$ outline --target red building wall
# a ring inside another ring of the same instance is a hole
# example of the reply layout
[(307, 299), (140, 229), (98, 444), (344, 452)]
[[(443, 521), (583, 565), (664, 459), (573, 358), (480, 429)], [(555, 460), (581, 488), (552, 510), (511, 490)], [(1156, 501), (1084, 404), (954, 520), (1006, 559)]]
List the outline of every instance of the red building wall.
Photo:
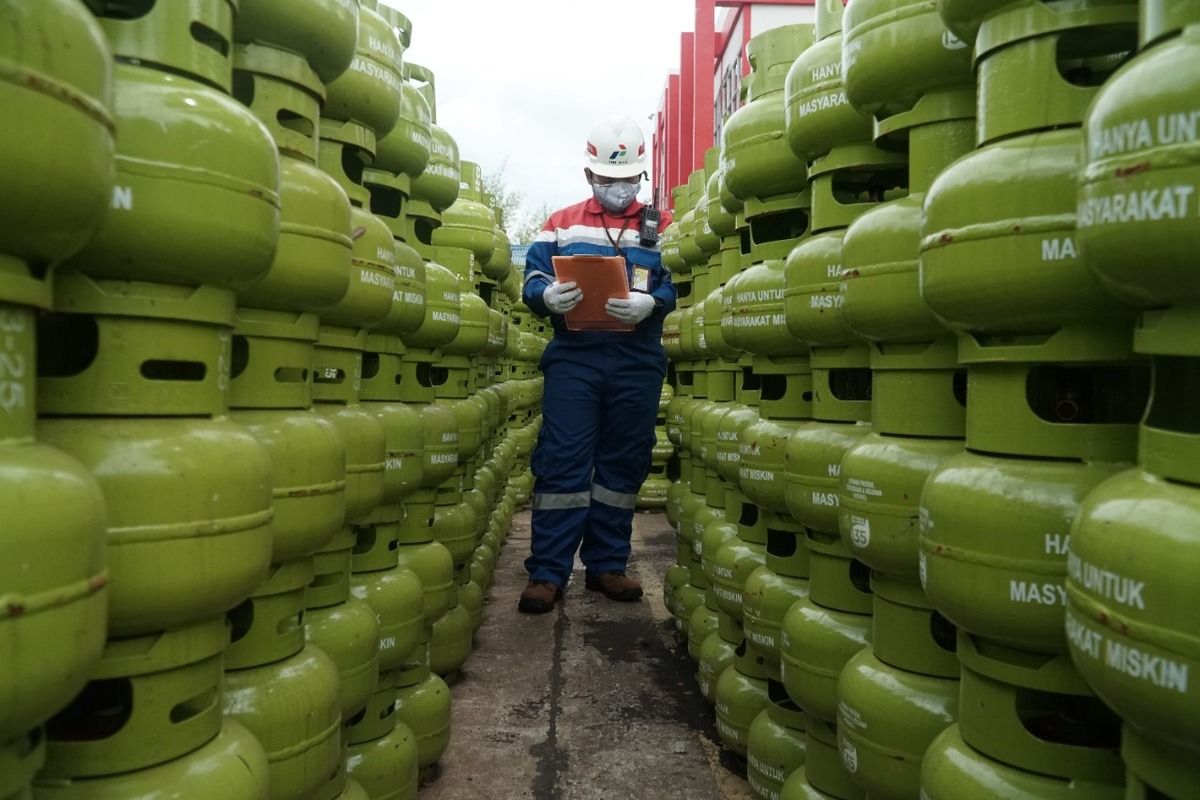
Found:
[[(703, 166), (704, 152), (716, 143), (722, 121), (740, 105), (740, 80), (750, 70), (745, 54), (745, 45), (756, 32), (755, 8), (761, 9), (759, 17), (769, 17), (769, 7), (788, 6), (813, 6), (816, 0), (695, 0), (695, 31), (681, 33), (680, 41), (680, 68), (668, 76), (661, 99), (653, 134), (651, 179), (654, 203), (661, 207), (674, 207), (669, 190), (685, 181), (692, 171)], [(729, 9), (718, 30), (716, 8)], [(771, 27), (769, 20), (762, 28)]]

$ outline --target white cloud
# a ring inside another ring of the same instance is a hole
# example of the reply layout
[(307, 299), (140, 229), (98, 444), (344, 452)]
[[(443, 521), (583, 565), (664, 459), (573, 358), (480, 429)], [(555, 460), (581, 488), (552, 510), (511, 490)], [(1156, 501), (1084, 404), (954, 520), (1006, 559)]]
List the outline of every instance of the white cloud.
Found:
[(626, 6), (593, 5), (571, 0), (520, 0), (500, 3), (480, 0), (382, 0), (402, 11), (413, 23), (412, 46), (405, 58), (430, 68), (436, 75), (439, 124), (454, 136), (464, 159), (480, 163), (486, 172), (504, 167), (509, 185), (524, 195), (523, 214), (546, 204), (555, 208), (581, 200), (589, 194), (583, 176), (583, 149), (587, 131), (594, 121), (610, 113), (625, 113), (642, 123), (649, 148), (652, 123), (668, 73), (678, 68), (680, 33), (694, 27), (694, 0), (650, 0)]

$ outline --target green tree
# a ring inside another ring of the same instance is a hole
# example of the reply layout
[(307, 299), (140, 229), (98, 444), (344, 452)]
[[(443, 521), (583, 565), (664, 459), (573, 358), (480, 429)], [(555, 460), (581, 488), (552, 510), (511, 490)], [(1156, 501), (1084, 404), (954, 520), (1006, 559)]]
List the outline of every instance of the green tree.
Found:
[(509, 186), (506, 174), (507, 159), (497, 170), (483, 172), (483, 190), (490, 196), (494, 207), (500, 210), (500, 223), (511, 241), (520, 244), (530, 244), (541, 229), (553, 210), (548, 203), (544, 202), (532, 210), (522, 211), (524, 196), (521, 192)]
[(519, 244), (530, 244), (541, 230), (553, 210), (548, 203), (543, 202), (540, 206), (522, 216), (521, 222), (510, 233), (510, 237)]

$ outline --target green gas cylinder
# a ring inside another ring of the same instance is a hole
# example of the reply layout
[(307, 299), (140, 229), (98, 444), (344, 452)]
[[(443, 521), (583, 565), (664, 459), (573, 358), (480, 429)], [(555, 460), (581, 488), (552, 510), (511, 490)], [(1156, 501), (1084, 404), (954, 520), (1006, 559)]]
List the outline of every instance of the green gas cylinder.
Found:
[(338, 328), (324, 329), (315, 356), (314, 396), (317, 411), (337, 428), (344, 442), (346, 463), (345, 522), (350, 523), (365, 520), (383, 499), (386, 464), (386, 441), (384, 429), (378, 418), (357, 402), (361, 385), (362, 352), (366, 345), (366, 333)]
[(868, 433), (869, 426), (864, 423), (834, 424), (813, 421), (800, 426), (788, 440), (785, 453), (785, 500), (788, 512), (802, 524), (819, 531), (830, 532), (838, 530), (840, 509), (839, 486), (843, 459), (846, 453)]
[[(425, 263), (417, 252), (398, 238), (394, 243), (395, 258), (394, 265), (394, 290), (393, 301), (388, 314), (376, 328), (381, 332), (401, 337), (419, 328), (424, 319), (427, 289)], [(379, 215), (373, 200), (372, 211)], [(397, 228), (389, 224), (394, 233)]]
[(311, 374), (313, 345), (317, 337), (317, 318), (313, 315), (239, 309), (233, 342), (230, 391), (231, 418), (246, 428), (269, 453), (273, 472), (274, 516), (270, 524), (273, 563), (288, 562), (310, 554), (326, 543), (342, 524), (345, 512), (345, 446), (337, 427), (312, 410)]
[(221, 732), (221, 655), (229, 636), (223, 617), (166, 632), (131, 638), (109, 640), (86, 688), (47, 725), (47, 759), (41, 778), (68, 781), (129, 773), (166, 763), (194, 751), (213, 740)]
[[(704, 267), (707, 261), (707, 257), (701, 249), (696, 232), (696, 211), (694, 207), (690, 207), (681, 213), (678, 219), (679, 236), (678, 245), (679, 255), (684, 264), (686, 273), (693, 273), (697, 267)], [(692, 174), (702, 174), (699, 170)]]
[[(469, 357), (481, 355), (487, 348), (490, 328), (490, 312), (485, 302), (477, 293), (469, 279), (460, 279), (460, 323), (454, 339), (443, 347), (443, 359), (441, 364), (452, 371), (449, 382), (458, 390), (452, 394), (447, 391), (443, 397), (462, 396), (467, 389), (467, 382), (472, 364)], [(470, 253), (459, 251), (468, 257)]]
[(882, 435), (873, 432), (862, 437), (847, 452), (842, 461), (838, 513), (844, 543), (856, 557), (872, 568), (916, 579), (919, 567), (919, 504), (922, 488), (931, 474), (950, 457), (961, 452), (962, 442), (955, 438), (925, 438)]
[(457, 477), (452, 477), (446, 484), (450, 487), (439, 492), (439, 498), (435, 510), (433, 533), (435, 540), (443, 544), (450, 553), (456, 569), (468, 564), (474, 552), (476, 539), (475, 532), (475, 520), (470, 507), (461, 502), (462, 492), (457, 489), (459, 482)]
[(895, 153), (887, 153), (865, 143), (841, 146), (811, 164), (809, 173), (812, 184), (812, 236), (795, 247), (788, 255), (783, 268), (787, 286), (784, 292), (784, 309), (789, 330), (797, 338), (810, 344), (821, 368), (866, 366), (865, 350), (841, 312), (845, 299), (840, 292), (845, 230), (854, 220), (878, 204), (878, 199), (895, 195), (904, 182), (902, 158)]
[(338, 120), (352, 120), (372, 129), (381, 137), (391, 130), (399, 116), (402, 75), (402, 46), (395, 31), (378, 12), (368, 7), (360, 7), (358, 15), (358, 35), (354, 58), (346, 71), (327, 83), (328, 96), (323, 112), (324, 116)]
[(793, 772), (781, 786), (779, 796), (780, 800), (830, 800), (831, 796), (813, 787), (808, 780), (806, 768), (802, 765)]
[(1143, 310), (1135, 336), (1135, 348), (1138, 352), (1178, 356), (1197, 356), (1195, 324), (1198, 295), (1188, 255), (1197, 242), (1195, 219), (1200, 165), (1191, 147), (1196, 138), (1193, 97), (1200, 78), (1195, 59), (1200, 37), (1194, 24), (1169, 38), (1184, 22), (1195, 23), (1195, 10), (1188, 4), (1143, 2), (1144, 33), (1151, 35), (1150, 45), (1099, 90), (1084, 122), (1083, 166), (1078, 182), (1078, 243), (1089, 266), (1110, 292)]
[[(7, 129), (0, 147), (6, 190), (0, 204), (0, 251), (39, 266), (58, 262), (74, 254), (91, 239), (113, 197), (114, 167), (113, 70), (109, 46), (93, 16), (75, 0), (53, 0), (30, 7), (9, 5), (0, 14), (4, 22), (0, 48), (6, 77), (0, 84), (0, 102), (11, 119), (24, 121)], [(70, 179), (48, 180), (48, 175), (66, 176)]]
[(385, 444), (385, 463), (382, 500), (375, 513), (374, 520), (392, 522), (400, 516), (398, 505), (419, 489), (424, 477), (423, 451), (424, 439), (419, 408), (402, 402), (403, 393), (399, 387), (405, 372), (402, 360), (403, 344), (395, 338), (379, 336), (367, 339), (371, 350), (364, 354), (360, 396), (363, 409), (374, 414), (383, 429)]
[(815, 43), (799, 54), (788, 70), (784, 88), (786, 135), (791, 150), (804, 162), (810, 163), (837, 145), (870, 140), (871, 135), (871, 117), (848, 103), (842, 81), (842, 37), (843, 7), (835, 3), (818, 4), (815, 31)]
[[(251, 110), (268, 128), (280, 152), (279, 167), (279, 238), (273, 261), (268, 271), (239, 293), (239, 303), (245, 307), (286, 311), (313, 311), (333, 305), (347, 292), (350, 276), (351, 242), (350, 207), (345, 193), (331, 177), (315, 167), (322, 86), (301, 56), (255, 44), (240, 45), (235, 55), (236, 76), (234, 96)], [(287, 126), (280, 122), (280, 118), (300, 121)]]
[(757, 379), (750, 368), (744, 367), (736, 401), (719, 422), (716, 433), (716, 472), (727, 482), (738, 482), (740, 474), (742, 446), (746, 431), (758, 420), (759, 414), (757, 404), (752, 405), (748, 401), (753, 399), (749, 388)]
[(378, 141), (379, 154), (382, 158), (381, 167), (397, 173), (401, 173), (411, 179), (420, 176), (429, 164), (432, 147), (432, 112), (427, 101), (416, 86), (406, 76), (401, 88), (399, 114), (398, 120), (390, 132)]
[(375, 740), (350, 747), (347, 759), (347, 772), (370, 800), (415, 800), (418, 794), (418, 773), (417, 744), (413, 733), (404, 723), (397, 723), (391, 732)]
[(92, 5), (117, 57), (122, 60), (137, 63), (207, 83), (225, 92), (230, 91), (233, 19), (237, 11), (237, 3), (232, 0), (212, 3), (176, 5), (155, 3), (140, 13), (131, 13), (119, 3), (102, 0)]
[(1009, 4), (1001, 0), (937, 0), (937, 10), (946, 28), (968, 47), (973, 45), (980, 25), (987, 15)]
[[(95, 478), (74, 459), (33, 440), (35, 425), (35, 324), (33, 308), (6, 302), (25, 298), (7, 288), (0, 291), (0, 360), (5, 366), (1, 392), (6, 413), (0, 420), (0, 465), (7, 477), (0, 512), (22, 523), (10, 528), (4, 536), (0, 572), (5, 599), (0, 617), (0, 740), (22, 742), (27, 733), (82, 689), (104, 643), (109, 590), (105, 553), (105, 499)], [(5, 280), (25, 281), (26, 270), (5, 258), (0, 269)], [(45, 304), (49, 296), (37, 283), (28, 280), (29, 299)]]
[(865, 800), (866, 795), (853, 780), (851, 771), (855, 764), (854, 760), (855, 754), (839, 748), (837, 727), (834, 723), (817, 719), (806, 714), (804, 719), (806, 734), (805, 774), (810, 786), (822, 795), (847, 800)]
[(679, 277), (690, 269), (680, 253), (681, 231), (679, 220), (681, 210), (677, 202), (675, 208), (676, 216), (670, 225), (662, 230), (660, 241), (660, 254), (663, 265), (674, 277)]
[(758, 381), (758, 419), (750, 423), (739, 434), (738, 484), (742, 492), (757, 505), (766, 510), (779, 513), (786, 511), (784, 468), (787, 441), (811, 413), (811, 375), (806, 357), (785, 357), (776, 359), (757, 355), (754, 362), (753, 372)]
[[(431, 155), (425, 170), (412, 181), (413, 197), (430, 204), (434, 210), (440, 213), (452, 206), (458, 196), (460, 188), (460, 163), (458, 146), (452, 136), (444, 129), (435, 124), (431, 124)], [(410, 70), (415, 65), (409, 64)]]
[(423, 588), (417, 574), (411, 570), (397, 566), (399, 545), (399, 522), (356, 528), (356, 543), (352, 557), (351, 594), (369, 605), (377, 615), (380, 634), (380, 671), (384, 674), (398, 667), (417, 645), (425, 622), (423, 612)]
[(1121, 800), (1126, 797), (1120, 786), (1079, 779), (1066, 779), (1017, 769), (981, 754), (965, 742), (957, 725), (952, 725), (932, 743), (923, 761), (921, 773), (921, 795), (932, 800), (950, 800), (963, 797), (979, 798), (983, 800), (1001, 799), (1028, 800), (1083, 798), (1099, 800)]
[[(458, 673), (472, 652), (474, 628), (469, 610), (461, 604), (456, 586), (451, 606), (442, 616), (433, 623), (429, 645), (429, 666), (431, 671), (452, 683), (457, 679)], [(466, 568), (460, 568), (459, 573), (464, 572)]]
[[(512, 271), (513, 267), (512, 261), (511, 246), (507, 233), (497, 225), (493, 225), (493, 248), (489, 257), (485, 258), (481, 265), (481, 269), (484, 275), (496, 281), (503, 282)], [(499, 215), (501, 209), (493, 209), (494, 216)], [(489, 201), (489, 207), (495, 204)]]
[(1200, 748), (1191, 719), (1197, 696), (1190, 677), (1196, 669), (1190, 643), (1198, 637), (1190, 616), (1179, 611), (1191, 589), (1189, 575), (1195, 556), (1194, 532), (1200, 503), (1200, 476), (1195, 457), (1194, 412), (1186, 411), (1180, 401), (1196, 383), (1196, 359), (1156, 357), (1154, 393), (1140, 431), (1139, 467), (1119, 474), (1097, 487), (1083, 502), (1073, 526), (1067, 564), (1067, 638), (1074, 664), (1091, 688), (1123, 718), (1122, 754), (1131, 774), (1164, 796), (1194, 797), (1197, 778), (1194, 755)]
[[(374, 327), (386, 318), (392, 305), (395, 289), (395, 264), (396, 252), (390, 231), (384, 222), (358, 205), (358, 199), (351, 197), (350, 226), (354, 233), (349, 286), (344, 295), (332, 306), (318, 310), (323, 325), (356, 329)], [(329, 165), (330, 159), (342, 159), (342, 153), (358, 148), (325, 136), (349, 133), (344, 127), (341, 131), (329, 131), (329, 124), (322, 127), (321, 153), (322, 168), (336, 177)], [(365, 193), (365, 189), (354, 187)]]
[(871, 621), (868, 615), (833, 610), (816, 604), (811, 596), (793, 604), (784, 617), (780, 638), (781, 677), (789, 696), (798, 705), (819, 719), (834, 720), (837, 713), (836, 686), (839, 674), (849, 660), (869, 643)]
[(704, 603), (696, 608), (692, 613), (686, 623), (686, 636), (688, 653), (693, 661), (699, 662), (702, 653), (703, 645), (709, 636), (717, 632), (719, 621), (719, 608), (711, 585), (704, 593)]
[(1121, 731), (1118, 718), (1094, 696), (1068, 660), (999, 646), (960, 630), (957, 650), (962, 669), (959, 729), (964, 740), (976, 751), (1005, 764), (1060, 779), (1120, 786), (1126, 771), (1116, 751)]
[(697, 610), (705, 605), (707, 587), (698, 586), (697, 583), (703, 583), (702, 572), (698, 564), (689, 572), (690, 583), (679, 588), (676, 592), (673, 613), (677, 628), (685, 637), (689, 635), (692, 618)]
[(405, 344), (412, 348), (423, 350), (435, 350), (454, 340), (461, 322), (461, 310), (462, 302), (458, 278), (449, 270), (437, 262), (426, 262), (426, 289), (425, 316), (420, 326), (414, 331), (407, 333), (404, 337)]
[(420, 659), (407, 665), (397, 674), (397, 693), (396, 710), (397, 728), (401, 724), (407, 726), (416, 738), (418, 751), (418, 765), (423, 770), (433, 766), (441, 757), (449, 743), (451, 719), (451, 701), (450, 690), (443, 679), (429, 671), (426, 653)]
[(1094, 361), (1129, 351), (1127, 330), (1132, 324), (1132, 311), (1110, 297), (1087, 270), (1075, 232), (1075, 176), (1079, 170), (1078, 155), (1082, 149), (1078, 128), (1069, 128), (1007, 139), (973, 152), (940, 174), (926, 198), (921, 261), (923, 297), (940, 318), (969, 335), (960, 339), (960, 357), (967, 363), (1003, 358), (1010, 360), (1035, 349), (1042, 361)]
[(239, 0), (234, 22), (234, 39), (240, 43), (267, 43), (278, 48), (302, 54), (324, 84), (333, 81), (349, 67), (354, 57), (357, 38), (359, 9), (357, 4), (343, 0), (302, 0), (296, 3), (285, 0)]
[(42, 438), (73, 455), (97, 475), (108, 507), (108, 562), (113, 585), (109, 599), (109, 634), (119, 636), (141, 634), (219, 614), (246, 598), (263, 577), (271, 556), (271, 462), (261, 443), (222, 416), (228, 376), (232, 295), (222, 290), (96, 280), (79, 274), (57, 280), (56, 306), (72, 311), (44, 319), (39, 384)]
[(679, 559), (677, 556), (677, 562), (669, 567), (663, 577), (663, 603), (668, 612), (674, 613), (677, 592), (690, 581), (690, 567), (686, 564), (679, 563)]
[(847, 98), (854, 107), (881, 120), (917, 109), (917, 116), (923, 116), (944, 92), (971, 85), (971, 52), (970, 47), (944, 28), (935, 4), (914, 0), (860, 0), (847, 8), (844, 19), (842, 68)]
[(981, 145), (1013, 134), (1078, 124), (1100, 86), (1137, 48), (1137, 2), (1104, 0), (1082, 3), (1048, 3), (1040, 5), (1012, 5), (994, 11), (983, 20), (976, 39), (975, 58), (980, 97), (978, 138)]
[[(789, 440), (804, 423), (799, 419), (780, 419), (766, 416), (770, 412), (760, 411), (760, 418), (746, 426), (740, 437), (739, 486), (750, 500), (764, 509), (776, 512), (786, 512), (785, 458)], [(786, 376), (789, 393), (795, 394), (792, 412), (798, 416), (807, 414), (812, 405), (800, 402), (805, 393), (811, 398), (810, 375), (805, 371)], [(768, 375), (764, 377), (764, 384), (769, 384), (784, 376)]]
[(340, 758), (339, 731), (341, 723), (338, 666), (318, 647), (306, 644), (302, 620), (305, 590), (312, 577), (311, 558), (273, 567), (271, 575), (246, 602), (229, 612), (231, 644), (226, 653), (222, 701), (225, 715), (247, 727), (265, 747), (270, 767), (270, 797), (306, 797), (331, 774)]
[(767, 680), (772, 673), (763, 658), (751, 652), (744, 641), (735, 648), (733, 663), (719, 675), (714, 689), (717, 731), (724, 746), (745, 758), (749, 730), (753, 721), (768, 705)]
[[(921, 499), (924, 507), (921, 542), (923, 583), (931, 599), (946, 616), (965, 629), (1008, 646), (1049, 653), (1060, 652), (1066, 645), (1062, 616), (1066, 601), (1065, 581), (1071, 525), (1085, 496), (1119, 467), (1113, 464), (1004, 459), (965, 452), (949, 460), (930, 477)], [(1003, 537), (983, 533), (986, 522), (1002, 509), (1005, 521)]]
[(738, 646), (745, 640), (739, 624), (729, 615), (718, 611), (718, 623), (717, 630), (706, 638), (701, 646), (696, 677), (700, 693), (710, 705), (715, 705), (717, 681), (727, 667), (732, 666)]
[(33, 797), (58, 800), (149, 800), (161, 795), (163, 787), (170, 787), (174, 795), (182, 800), (204, 800), (215, 796), (232, 800), (259, 800), (277, 796), (270, 794), (270, 774), (273, 769), (261, 744), (246, 728), (231, 720), (225, 720), (216, 736), (197, 749), (181, 757), (144, 769), (119, 774), (85, 777), (57, 776), (44, 771), (35, 782)]
[(460, 161), (460, 186), (457, 200), (442, 212), (442, 224), (432, 235), (432, 244), (441, 247), (462, 248), (470, 251), (478, 261), (485, 262), (491, 257), (495, 247), (493, 232), (495, 224), (494, 214), (482, 201), (482, 175), (480, 166), (474, 162)]
[(710, 546), (705, 552), (705, 568), (709, 574), (720, 609), (742, 622), (744, 610), (744, 593), (746, 582), (752, 573), (765, 563), (765, 537), (754, 531), (750, 538), (743, 538), (751, 529), (745, 526), (731, 528), (732, 519), (727, 515), (731, 513), (728, 508), (725, 520), (718, 520), (715, 527), (721, 532), (715, 539), (706, 532), (705, 539), (715, 542), (715, 548)]
[[(908, 798), (917, 796), (920, 786), (920, 771), (927, 744), (953, 721), (953, 714), (947, 707), (957, 700), (957, 683), (892, 669), (875, 659), (869, 648), (861, 651), (848, 662), (839, 679), (839, 710), (838, 731), (844, 764), (853, 781), (873, 798)], [(860, 708), (870, 709), (872, 719), (868, 720), (856, 711)], [(951, 694), (945, 691), (948, 685), (954, 685)]]
[(313, 556), (313, 577), (306, 592), (304, 621), (307, 640), (321, 648), (337, 665), (341, 681), (340, 701), (344, 717), (350, 718), (366, 704), (378, 681), (380, 656), (380, 625), (374, 610), (362, 600), (352, 596), (350, 576), (352, 553), (357, 541), (352, 528), (347, 528), (337, 534), (328, 546)]
[(337, 665), (315, 645), (308, 645), (296, 654), (272, 664), (227, 672), (224, 686), (224, 703), (227, 719), (235, 719), (252, 731), (265, 750), (270, 764), (269, 798), (305, 798), (326, 781), (341, 760), (340, 734), (341, 724)]
[(728, 397), (717, 398), (716, 384), (722, 379), (731, 377), (731, 372), (715, 371), (709, 373), (709, 390), (711, 399), (698, 407), (693, 427), (694, 431), (699, 434), (700, 451), (699, 456), (707, 475), (706, 482), (706, 494), (723, 494), (727, 483), (716, 474), (718, 431), (719, 426), (724, 417), (733, 407), (731, 385)]
[[(450, 608), (455, 590), (453, 560), (444, 545), (432, 540), (429, 528), (419, 528), (415, 531), (402, 524), (398, 543), (399, 565), (401, 569), (407, 569), (419, 576), (423, 592), (422, 610), (426, 626), (430, 625)], [(408, 514), (416, 513), (416, 509), (408, 508)]]
[(797, 191), (803, 188), (806, 165), (791, 149), (782, 133), (784, 129), (784, 85), (790, 65), (813, 41), (812, 25), (786, 25), (768, 30), (754, 37), (747, 43), (746, 54), (751, 66), (747, 93), (749, 101), (723, 124), (721, 158), (724, 177), (729, 192), (738, 199), (763, 198)]
[(380, 684), (361, 717), (357, 717), (345, 728), (349, 746), (346, 753), (346, 774), (369, 791), (371, 797), (415, 797), (417, 777), (417, 748), (415, 738), (407, 726), (397, 722), (395, 711), (399, 670), (381, 676)]
[[(465, 568), (456, 575), (456, 585), (460, 606), (466, 609), (471, 622), (472, 633), (477, 633), (484, 621), (485, 585), (476, 580), (470, 568)], [(485, 566), (486, 573), (483, 577), (489, 582), (495, 565), (493, 559), (490, 566)]]
[[(768, 664), (778, 672), (780, 653), (780, 633), (784, 616), (794, 603), (809, 595), (809, 579), (802, 577), (793, 577), (777, 573), (771, 564), (764, 564), (751, 573), (746, 580), (742, 593), (743, 623), (746, 640), (756, 653), (765, 657)], [(777, 547), (790, 540), (794, 548), (795, 538), (779, 532), (772, 532), (768, 534), (767, 552), (769, 561), (773, 544)]]
[(680, 325), (683, 317), (683, 310), (678, 308), (664, 316), (662, 332), (662, 344), (666, 355), (671, 363), (677, 363), (683, 360), (683, 354)]
[(987, 757), (975, 750), (963, 740), (957, 724), (946, 729), (930, 746), (920, 770), (920, 793), (930, 800), (949, 800), (953, 798), (1007, 799), (1026, 800), (1085, 798), (1100, 800), (1119, 800), (1129, 797), (1117, 786), (1083, 780), (1070, 780), (1017, 769)]
[(122, 61), (115, 64), (115, 113), (119, 142), (116, 155), (117, 176), (109, 212), (88, 245), (63, 267), (99, 278), (243, 288), (265, 274), (274, 258), (279, 220), (279, 158), (269, 133), (253, 114), (228, 95), (180, 75)]
[(779, 798), (784, 783), (794, 771), (803, 766), (806, 754), (805, 716), (789, 699), (778, 682), (771, 679), (768, 683), (768, 705), (753, 721), (747, 735), (747, 781), (756, 797), (764, 799)]
[[(499, 550), (507, 533), (508, 522), (504, 521), (502, 516), (496, 515), (494, 524), (492, 515), (486, 520), (488, 529), (472, 557), (471, 562), (466, 569), (472, 588), (464, 588), (463, 584), (459, 585), (460, 602), (466, 602), (472, 617), (473, 626), (477, 632), (482, 620), (484, 598), (494, 582), (494, 574)], [(467, 598), (463, 597), (464, 591), (479, 595)]]
[[(420, 404), (421, 420), (421, 429), (424, 433), (424, 443), (422, 448), (423, 468), (422, 490), (417, 495), (429, 493), (444, 484), (454, 476), (459, 464), (459, 424), (453, 408), (443, 402)], [(417, 365), (418, 373), (423, 372), (421, 365)]]

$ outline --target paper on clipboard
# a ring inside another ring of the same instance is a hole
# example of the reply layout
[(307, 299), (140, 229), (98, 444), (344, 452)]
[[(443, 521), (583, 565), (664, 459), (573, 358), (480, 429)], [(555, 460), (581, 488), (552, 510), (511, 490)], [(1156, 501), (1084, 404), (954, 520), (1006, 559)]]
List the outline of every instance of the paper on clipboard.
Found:
[(605, 312), (605, 306), (609, 298), (628, 298), (629, 289), (625, 258), (618, 256), (577, 255), (573, 256), (553, 256), (552, 261), (557, 281), (562, 282), (575, 281), (583, 296), (579, 304), (564, 315), (568, 330), (582, 331), (589, 330), (633, 331), (635, 326), (618, 321)]

